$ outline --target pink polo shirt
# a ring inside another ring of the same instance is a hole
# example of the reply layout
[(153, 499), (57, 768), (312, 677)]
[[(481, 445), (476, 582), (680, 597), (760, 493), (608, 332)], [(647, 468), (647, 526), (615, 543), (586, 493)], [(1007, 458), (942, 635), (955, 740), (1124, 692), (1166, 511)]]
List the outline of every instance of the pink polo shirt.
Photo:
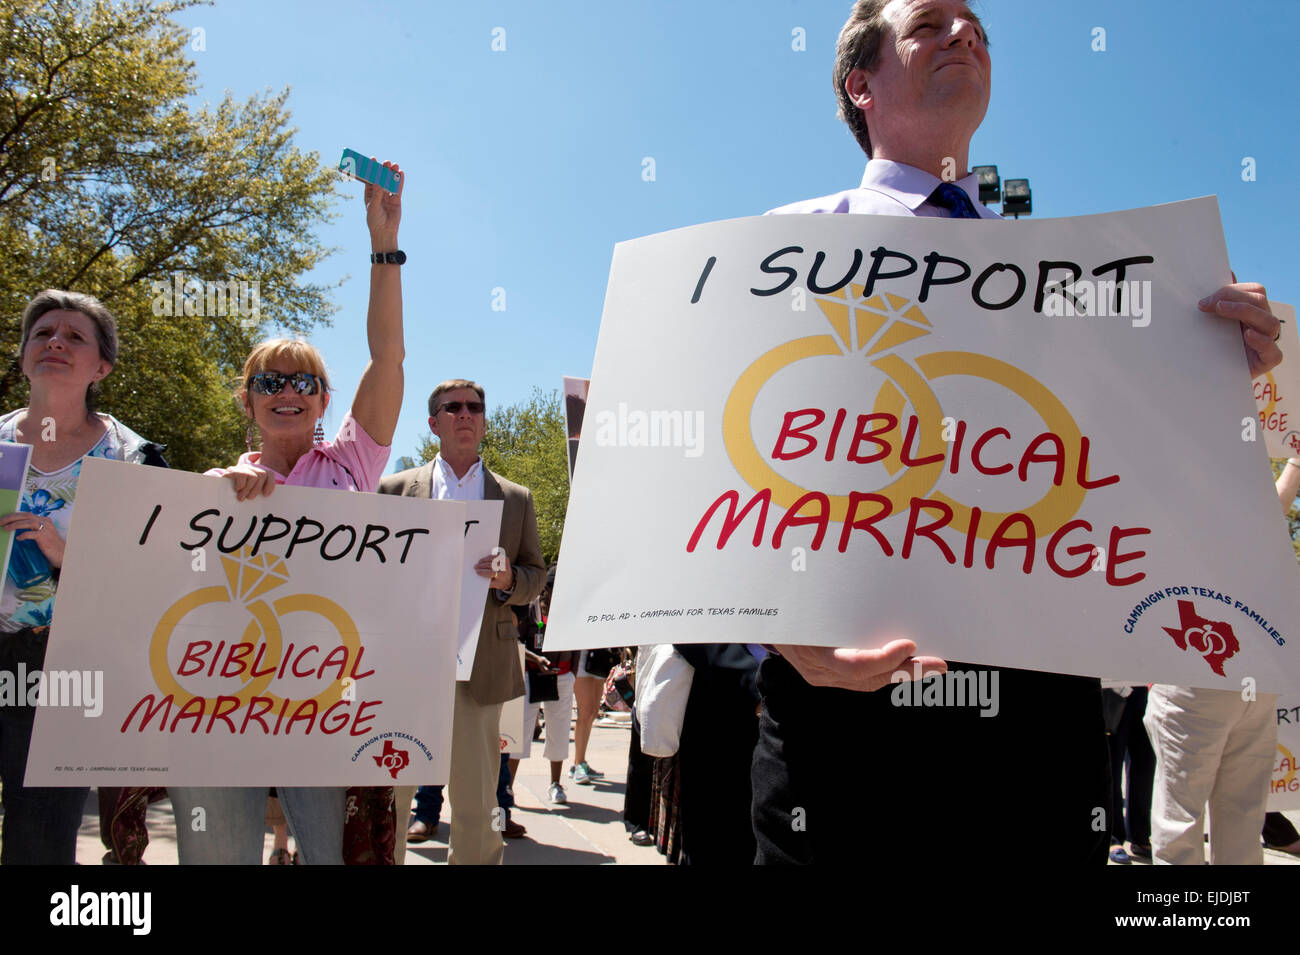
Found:
[[(287, 477), (274, 471), (276, 483), (285, 485), (374, 492), (390, 454), (390, 447), (378, 445), (355, 420), (350, 410), (343, 419), (334, 441), (314, 444), (311, 450), (300, 457)], [(239, 463), (262, 467), (260, 450), (240, 455)], [(227, 469), (215, 468), (204, 472), (208, 476), (225, 476)]]

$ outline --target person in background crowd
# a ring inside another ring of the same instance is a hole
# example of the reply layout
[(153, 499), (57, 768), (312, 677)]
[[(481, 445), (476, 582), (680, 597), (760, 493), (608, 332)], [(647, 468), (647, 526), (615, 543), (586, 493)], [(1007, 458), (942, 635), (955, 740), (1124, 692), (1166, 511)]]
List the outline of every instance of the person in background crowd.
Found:
[[(0, 517), (0, 528), (15, 536), (0, 603), (0, 667), (17, 686), (27, 687), (27, 679), (17, 679), (22, 666), (28, 675), (43, 668), (58, 583), (82, 465), (87, 458), (95, 457), (165, 466), (161, 446), (149, 443), (111, 416), (94, 413), (98, 384), (113, 370), (119, 352), (115, 318), (99, 300), (81, 293), (48, 289), (31, 298), (22, 315), (20, 357), (22, 371), (30, 385), (29, 405), (0, 417), (0, 441), (31, 445), (32, 451), (18, 511)], [(0, 790), (4, 812), (0, 864), (75, 864), (77, 834), (89, 787), (28, 788), (23, 784), (35, 711), (25, 698), (0, 706)], [(16, 483), (21, 477), (16, 468), (7, 477)]]
[[(1103, 693), (1111, 758), (1112, 796), (1110, 817), (1111, 839), (1110, 860), (1118, 864), (1130, 864), (1133, 860), (1151, 862), (1150, 827), (1152, 791), (1155, 763), (1155, 756), (1142, 721), (1147, 706), (1148, 688), (1144, 685), (1114, 687), (1107, 685)], [(1121, 792), (1121, 780), (1127, 775), (1127, 800)]]
[(539, 599), (538, 611), (540, 619), (529, 634), (521, 633), (521, 640), (526, 635), (534, 638), (525, 643), (526, 667), (529, 673), (556, 673), (558, 699), (541, 702), (527, 702), (525, 711), (523, 748), (520, 757), (511, 759), (510, 776), (514, 777), (520, 758), (528, 758), (531, 752), (532, 738), (531, 730), (535, 726), (539, 711), (544, 712), (546, 722), (544, 755), (550, 762), (550, 782), (547, 792), (549, 802), (554, 805), (567, 804), (567, 796), (561, 783), (562, 766), (568, 756), (569, 730), (573, 709), (574, 665), (578, 652), (563, 651), (542, 655), (546, 622), (554, 586), (556, 568), (554, 564), (547, 570), (546, 585)]
[(592, 785), (596, 779), (603, 778), (604, 774), (591, 768), (586, 759), (586, 751), (604, 692), (604, 682), (617, 657), (611, 650), (581, 651), (574, 683), (574, 694), (577, 705), (577, 713), (574, 725), (574, 742), (575, 748), (574, 763), (568, 773), (577, 785)]
[[(267, 340), (253, 349), (245, 363), (239, 397), (248, 420), (248, 450), (233, 467), (206, 472), (230, 481), (239, 501), (270, 494), (280, 484), (373, 493), (386, 464), (402, 401), (404, 348), (400, 264), (386, 261), (387, 253), (397, 253), (402, 198), (367, 183), (363, 194), (371, 243), (370, 295), (367, 324), (370, 359), (334, 442), (326, 442), (318, 426), (331, 400), (323, 356), (307, 342), (284, 339)], [(346, 819), (355, 823), (347, 852), (352, 861), (392, 863), (392, 825), (382, 818), (392, 811), (392, 788), (364, 788), (350, 793), (345, 787), (275, 787), (303, 864), (343, 864)], [(181, 864), (261, 864), (268, 788), (264, 787), (168, 787), (177, 821), (178, 848)], [(188, 824), (198, 806), (206, 811), (207, 829), (197, 832)], [(372, 845), (376, 832), (388, 831), (388, 846)], [(261, 451), (252, 451), (254, 428), (261, 434)], [(384, 163), (396, 173), (397, 164)]]
[(412, 814), (408, 824), (405, 840), (408, 844), (420, 844), (437, 837), (444, 798), (444, 787), (440, 785), (424, 785), (417, 788), (414, 798)]
[[(1266, 805), (1277, 747), (1276, 694), (1262, 694), (1247, 700), (1242, 691), (1190, 688), (1156, 684), (1151, 687), (1145, 722), (1157, 757), (1152, 812), (1152, 847), (1156, 863), (1201, 865), (1204, 861), (1203, 827), (1207, 804), (1210, 824), (1210, 860), (1212, 864), (1263, 864), (1260, 834), (1266, 821)], [(1300, 460), (1290, 459), (1275, 483), (1283, 513), (1287, 513), (1300, 485)]]
[(629, 833), (629, 841), (638, 846), (651, 846), (655, 841), (651, 832), (651, 802), (655, 765), (655, 758), (642, 753), (640, 725), (634, 704), (629, 745), (623, 813), (624, 824)]
[(531, 491), (487, 470), (478, 452), (486, 432), (486, 405), (483, 387), (467, 379), (452, 379), (439, 384), (429, 397), (429, 426), (439, 441), (439, 454), (427, 464), (382, 479), (379, 492), (420, 498), (504, 501), (498, 549), (476, 561), (476, 571), (490, 582), (470, 680), (456, 682), (450, 771), (448, 794), (453, 811), (448, 864), (501, 864), (504, 843), (494, 822), (500, 811), (497, 797), (501, 768), (499, 739), (502, 703), (524, 693), (522, 670), (518, 661), (517, 622), (510, 606), (527, 605), (542, 589), (545, 573)]

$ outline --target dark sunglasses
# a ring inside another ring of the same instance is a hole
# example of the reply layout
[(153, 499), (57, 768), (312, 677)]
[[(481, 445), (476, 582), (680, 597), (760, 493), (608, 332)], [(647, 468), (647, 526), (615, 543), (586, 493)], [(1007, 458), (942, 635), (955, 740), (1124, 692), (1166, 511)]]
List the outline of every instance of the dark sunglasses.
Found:
[(473, 414), (482, 414), (485, 410), (485, 403), (478, 401), (460, 402), (462, 401), (451, 401), (442, 403), (440, 410), (444, 410), (453, 415), (459, 414), (463, 407)]
[(297, 395), (313, 395), (321, 391), (321, 381), (317, 376), (304, 372), (298, 372), (288, 375), (272, 371), (255, 373), (248, 380), (248, 387), (255, 392), (264, 395), (278, 395), (287, 383)]

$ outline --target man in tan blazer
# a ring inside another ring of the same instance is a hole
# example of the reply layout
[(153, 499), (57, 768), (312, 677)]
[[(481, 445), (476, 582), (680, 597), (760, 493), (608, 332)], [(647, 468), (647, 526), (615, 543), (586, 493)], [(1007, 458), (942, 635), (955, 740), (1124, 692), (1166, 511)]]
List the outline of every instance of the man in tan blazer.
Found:
[[(522, 695), (525, 688), (519, 660), (516, 619), (509, 605), (526, 605), (543, 590), (546, 571), (541, 553), (531, 491), (486, 470), (478, 453), (486, 428), (484, 389), (470, 380), (456, 379), (438, 384), (429, 399), (429, 425), (440, 443), (440, 452), (431, 463), (381, 479), (378, 492), (419, 498), (504, 501), (498, 552), (481, 556), (476, 563), (477, 573), (491, 580), (470, 680), (456, 683), (453, 732), (448, 793), (453, 812), (448, 864), (501, 864), (503, 844), (496, 797), (500, 765), (499, 726), (503, 702)], [(405, 814), (399, 805), (398, 829), (405, 831)]]

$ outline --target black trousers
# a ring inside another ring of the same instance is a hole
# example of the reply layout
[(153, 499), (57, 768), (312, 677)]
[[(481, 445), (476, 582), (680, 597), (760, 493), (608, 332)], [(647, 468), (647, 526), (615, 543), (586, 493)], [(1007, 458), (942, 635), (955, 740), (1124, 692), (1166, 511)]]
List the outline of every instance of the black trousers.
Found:
[[(1139, 686), (1124, 701), (1124, 709), (1116, 731), (1107, 738), (1111, 754), (1112, 798), (1111, 840), (1117, 844), (1126, 841), (1149, 847), (1151, 840), (1151, 808), (1155, 767), (1155, 755), (1143, 723), (1148, 697), (1147, 686)], [(1121, 790), (1121, 777), (1126, 764), (1128, 771), (1128, 800), (1126, 805)]]
[(940, 844), (990, 845), (1010, 838), (1041, 862), (1067, 864), (1106, 863), (1110, 828), (1110, 767), (1098, 679), (951, 663), (950, 671), (998, 672), (996, 716), (980, 716), (980, 706), (897, 706), (895, 687), (864, 693), (810, 686), (783, 658), (772, 656), (763, 661), (758, 680), (764, 703), (752, 767), (754, 824), (759, 864), (852, 863), (913, 859)]
[(641, 750), (639, 724), (634, 716), (630, 735), (623, 816), (626, 828), (632, 831), (649, 830), (651, 814), (650, 799), (655, 758), (644, 755)]

